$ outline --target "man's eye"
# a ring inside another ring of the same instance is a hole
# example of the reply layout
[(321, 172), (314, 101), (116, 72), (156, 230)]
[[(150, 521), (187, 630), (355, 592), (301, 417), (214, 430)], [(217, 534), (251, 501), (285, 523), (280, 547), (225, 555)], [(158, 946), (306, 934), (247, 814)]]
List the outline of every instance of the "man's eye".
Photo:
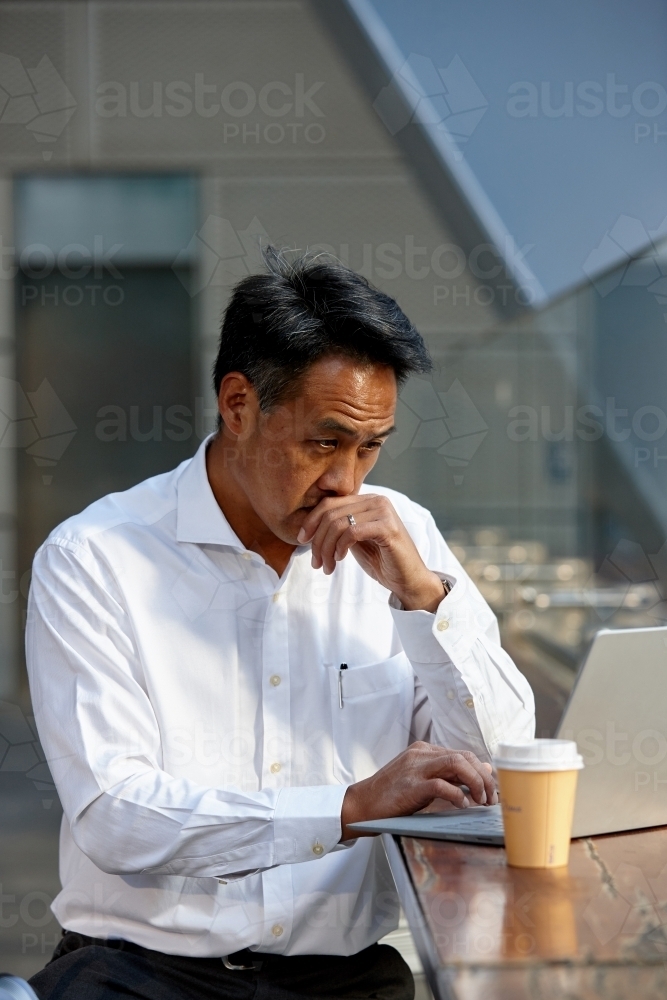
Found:
[(317, 445), (324, 449), (334, 447), (337, 445), (336, 439), (331, 439), (327, 440), (320, 440), (316, 441)]
[(380, 449), (382, 447), (383, 441), (374, 441), (366, 444), (367, 445), (362, 446), (362, 450), (367, 450), (371, 451)]

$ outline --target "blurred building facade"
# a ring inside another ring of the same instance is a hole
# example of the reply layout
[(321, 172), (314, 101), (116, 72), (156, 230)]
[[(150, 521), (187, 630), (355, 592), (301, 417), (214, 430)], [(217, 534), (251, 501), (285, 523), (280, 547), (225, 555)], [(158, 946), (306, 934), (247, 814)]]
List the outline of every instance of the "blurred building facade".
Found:
[[(646, 290), (663, 272), (659, 246), (635, 262), (631, 281), (617, 262), (550, 304), (521, 262), (526, 250), (485, 229), (462, 169), (490, 99), (449, 53), (439, 86), (450, 102), (440, 116), (449, 123), (447, 153), (427, 138), (425, 110), (405, 108), (406, 91), (396, 94), (381, 53), (358, 20), (332, 18), (330, 4), (296, 0), (225, 0), (193, 3), (99, 2), (1, 3), (0, 112), (1, 359), (0, 421), (2, 604), (1, 692), (12, 695), (22, 685), (21, 642), (32, 553), (55, 524), (104, 493), (129, 486), (188, 457), (214, 425), (215, 407), (209, 377), (221, 316), (234, 281), (258, 268), (260, 244), (333, 253), (397, 299), (428, 341), (436, 365), (432, 376), (411, 380), (401, 394), (397, 434), (388, 442), (371, 479), (404, 491), (431, 509), (442, 528), (475, 564), (499, 613), (517, 627), (536, 620), (529, 587), (542, 565), (545, 589), (567, 583), (557, 566), (571, 564), (584, 593), (608, 584), (603, 559), (622, 540), (639, 546), (660, 593), (660, 579), (648, 557), (659, 552), (667, 519), (662, 496), (662, 385), (648, 399), (641, 369), (647, 353), (664, 350), (661, 297)], [(623, 314), (638, 318), (645, 354), (628, 350)], [(499, 587), (513, 566), (513, 585)], [(523, 546), (524, 561), (506, 554)], [(577, 656), (585, 639), (570, 642)]]

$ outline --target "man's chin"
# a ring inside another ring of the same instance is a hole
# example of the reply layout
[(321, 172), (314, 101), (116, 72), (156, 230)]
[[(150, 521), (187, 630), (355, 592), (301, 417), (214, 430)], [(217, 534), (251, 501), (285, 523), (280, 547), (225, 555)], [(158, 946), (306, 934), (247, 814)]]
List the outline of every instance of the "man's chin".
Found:
[(297, 538), (299, 532), (304, 523), (306, 518), (316, 505), (300, 507), (289, 516), (280, 526), (275, 532), (282, 540), (289, 544), (294, 545), (300, 544)]

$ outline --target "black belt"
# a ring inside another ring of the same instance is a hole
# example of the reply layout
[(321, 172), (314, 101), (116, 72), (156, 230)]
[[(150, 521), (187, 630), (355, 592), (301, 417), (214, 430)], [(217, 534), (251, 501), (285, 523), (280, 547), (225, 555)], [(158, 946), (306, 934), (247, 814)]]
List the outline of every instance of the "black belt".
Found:
[[(84, 934), (63, 929), (61, 937), (69, 939), (64, 942), (64, 947), (60, 946), (63, 953), (88, 945), (102, 946), (131, 951), (139, 953), (146, 950), (141, 946), (120, 938), (102, 939), (94, 938)], [(262, 968), (263, 960), (258, 959), (257, 953), (246, 948), (220, 958), (223, 964), (229, 971), (257, 971)], [(262, 959), (270, 957), (263, 955)], [(280, 957), (271, 955), (271, 958)]]

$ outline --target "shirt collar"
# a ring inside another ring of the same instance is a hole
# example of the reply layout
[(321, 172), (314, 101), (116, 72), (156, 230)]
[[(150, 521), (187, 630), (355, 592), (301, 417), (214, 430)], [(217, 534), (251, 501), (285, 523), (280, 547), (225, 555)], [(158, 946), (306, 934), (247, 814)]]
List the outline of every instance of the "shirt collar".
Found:
[(244, 550), (244, 546), (230, 526), (215, 498), (208, 479), (206, 468), (206, 450), (214, 435), (210, 434), (202, 443), (178, 479), (177, 488), (177, 526), (176, 537), (179, 542), (225, 545)]

